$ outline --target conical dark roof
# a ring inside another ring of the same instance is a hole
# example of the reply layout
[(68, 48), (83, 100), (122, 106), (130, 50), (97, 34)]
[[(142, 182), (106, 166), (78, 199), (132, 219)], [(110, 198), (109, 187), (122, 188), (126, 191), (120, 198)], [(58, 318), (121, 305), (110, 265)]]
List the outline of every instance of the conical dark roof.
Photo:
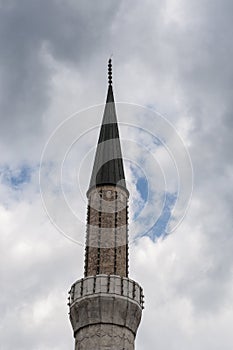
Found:
[(111, 67), (111, 60), (109, 60), (109, 83), (106, 103), (97, 147), (92, 174), (88, 191), (89, 192), (92, 188), (105, 185), (110, 185), (119, 186), (123, 188), (128, 192), (126, 186), (123, 163), (122, 156), (116, 112), (115, 106), (112, 86)]

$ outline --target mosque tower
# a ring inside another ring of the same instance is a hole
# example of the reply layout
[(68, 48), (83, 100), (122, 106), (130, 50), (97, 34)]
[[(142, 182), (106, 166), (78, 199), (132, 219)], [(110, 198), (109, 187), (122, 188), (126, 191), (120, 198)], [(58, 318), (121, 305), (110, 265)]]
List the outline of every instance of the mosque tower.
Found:
[(128, 203), (129, 193), (126, 186), (123, 163), (112, 84), (112, 62), (109, 58), (108, 67), (108, 88), (107, 97), (89, 188), (87, 192), (88, 201), (84, 277), (73, 284), (69, 293), (70, 318), (73, 329), (75, 341), (75, 350), (135, 350), (134, 344), (137, 331), (141, 318), (143, 306), (143, 291), (139, 284), (128, 277), (129, 268), (128, 263), (129, 259), (128, 244)]

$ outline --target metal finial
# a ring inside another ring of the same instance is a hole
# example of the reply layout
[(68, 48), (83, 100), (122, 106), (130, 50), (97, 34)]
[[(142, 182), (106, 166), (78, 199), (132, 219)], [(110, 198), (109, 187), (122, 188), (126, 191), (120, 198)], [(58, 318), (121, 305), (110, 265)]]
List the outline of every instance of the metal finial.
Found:
[(112, 85), (112, 62), (111, 57), (108, 62), (108, 84), (111, 85)]

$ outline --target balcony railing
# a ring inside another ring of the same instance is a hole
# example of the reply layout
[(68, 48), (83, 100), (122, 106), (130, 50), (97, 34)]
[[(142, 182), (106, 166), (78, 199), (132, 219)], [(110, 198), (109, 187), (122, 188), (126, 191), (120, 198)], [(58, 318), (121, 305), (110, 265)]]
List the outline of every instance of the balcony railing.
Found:
[(77, 301), (82, 298), (90, 296), (107, 295), (113, 295), (117, 296), (126, 297), (137, 303), (143, 310), (144, 306), (144, 297), (142, 289), (138, 283), (128, 278), (114, 275), (98, 275), (94, 276), (89, 276), (81, 279), (77, 281), (73, 284), (69, 293), (69, 301), (68, 305), (70, 306)]

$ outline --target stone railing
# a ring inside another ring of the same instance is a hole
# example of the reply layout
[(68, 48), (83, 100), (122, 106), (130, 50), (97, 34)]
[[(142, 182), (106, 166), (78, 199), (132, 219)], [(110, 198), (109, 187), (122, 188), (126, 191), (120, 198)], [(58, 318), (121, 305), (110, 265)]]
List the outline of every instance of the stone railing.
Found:
[(144, 301), (144, 297), (142, 289), (138, 283), (128, 278), (114, 275), (98, 275), (94, 276), (89, 276), (81, 279), (77, 281), (73, 284), (69, 293), (69, 301), (68, 305), (72, 307), (72, 304), (81, 299), (90, 296), (106, 295), (126, 297), (130, 299), (135, 302), (143, 309)]

